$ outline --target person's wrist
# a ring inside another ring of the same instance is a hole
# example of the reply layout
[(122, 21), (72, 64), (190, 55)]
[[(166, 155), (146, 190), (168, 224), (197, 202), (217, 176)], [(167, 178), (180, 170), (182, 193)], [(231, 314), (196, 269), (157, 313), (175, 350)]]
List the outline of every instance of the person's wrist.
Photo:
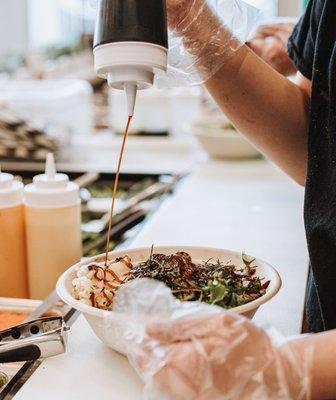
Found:
[(187, 51), (198, 60), (203, 67), (206, 64), (213, 65), (214, 61), (220, 62), (225, 59), (226, 54), (230, 55), (237, 47), (240, 47), (239, 41), (235, 38), (229, 30), (227, 30), (209, 6), (205, 0), (194, 0), (191, 7), (183, 9), (175, 20), (175, 25), (170, 24), (174, 34), (181, 37)]
[(282, 374), (289, 393), (293, 399), (309, 400), (311, 397), (311, 353), (309, 348), (307, 349), (301, 345), (301, 341), (290, 341), (276, 349), (280, 365), (282, 370)]

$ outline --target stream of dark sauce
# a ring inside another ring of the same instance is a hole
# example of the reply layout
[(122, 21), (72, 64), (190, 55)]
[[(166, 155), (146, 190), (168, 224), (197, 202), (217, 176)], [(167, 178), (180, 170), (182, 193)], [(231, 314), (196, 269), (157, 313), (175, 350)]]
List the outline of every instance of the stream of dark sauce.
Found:
[(106, 245), (105, 260), (105, 265), (106, 267), (108, 262), (109, 244), (110, 244), (113, 221), (114, 212), (116, 196), (119, 182), (120, 172), (123, 156), (127, 139), (130, 126), (132, 120), (132, 116), (129, 116), (128, 119), (125, 131), (123, 137), (121, 148), (119, 153), (119, 157), (117, 167), (116, 175), (113, 188), (112, 202), (111, 205), (109, 225), (108, 229)]

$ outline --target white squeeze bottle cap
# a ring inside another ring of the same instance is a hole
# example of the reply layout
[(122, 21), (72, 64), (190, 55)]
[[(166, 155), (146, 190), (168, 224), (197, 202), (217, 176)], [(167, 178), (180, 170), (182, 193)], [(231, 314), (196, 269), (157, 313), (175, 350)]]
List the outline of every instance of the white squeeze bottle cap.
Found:
[(53, 154), (49, 153), (46, 160), (45, 173), (34, 177), (33, 179), (33, 183), (26, 186), (24, 192), (25, 204), (30, 207), (37, 208), (59, 208), (71, 206), (79, 204), (79, 189), (77, 184), (69, 181), (69, 177), (65, 174), (57, 173)]
[(0, 170), (0, 207), (1, 209), (5, 208), (14, 207), (19, 205), (23, 203), (23, 184), (15, 180), (13, 175), (6, 173), (1, 172), (1, 167)]

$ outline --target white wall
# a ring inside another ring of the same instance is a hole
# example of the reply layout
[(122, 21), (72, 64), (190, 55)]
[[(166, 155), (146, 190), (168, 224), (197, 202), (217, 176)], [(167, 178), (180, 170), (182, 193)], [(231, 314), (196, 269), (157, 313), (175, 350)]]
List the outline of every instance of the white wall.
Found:
[(61, 29), (59, 6), (59, 0), (29, 0), (28, 10), (29, 30), (29, 42), (32, 48), (36, 48), (45, 47), (57, 43), (62, 34)]
[(0, 0), (0, 14), (1, 18), (0, 29), (0, 54), (13, 53), (22, 53), (27, 49), (28, 43), (28, 35), (27, 12), (27, 0)]
[[(28, 46), (28, 37), (31, 36), (31, 42), (36, 45), (39, 45), (41, 40), (50, 42), (50, 35), (54, 36), (58, 34), (56, 24), (56, 13), (46, 13), (42, 15), (47, 5), (51, 3), (58, 3), (53, 0), (0, 0), (0, 14), (1, 18), (0, 29), (0, 55), (8, 52), (13, 53), (21, 53), (26, 51)], [(278, 11), (280, 16), (297, 16), (301, 14), (302, 10), (302, 0), (278, 0)], [(28, 1), (30, 4), (29, 10), (31, 13), (33, 4), (39, 4), (40, 14), (39, 23), (29, 29), (28, 24)], [(269, 5), (269, 13), (272, 14), (272, 8), (275, 0), (249, 0), (247, 1), (258, 6), (262, 6)], [(48, 31), (49, 37), (46, 37), (45, 31)], [(46, 27), (47, 25), (48, 29), (41, 29)]]
[[(88, 2), (84, 3), (80, 0), (28, 0), (29, 32), (30, 44), (32, 48), (37, 49), (55, 45), (62, 46), (70, 46), (78, 43), (80, 36), (83, 32), (84, 26), (91, 25), (93, 30), (95, 11)], [(86, 25), (83, 23), (86, 17)]]
[(278, 10), (279, 16), (297, 16), (301, 15), (302, 11), (302, 5), (303, 1), (301, 0), (278, 0)]

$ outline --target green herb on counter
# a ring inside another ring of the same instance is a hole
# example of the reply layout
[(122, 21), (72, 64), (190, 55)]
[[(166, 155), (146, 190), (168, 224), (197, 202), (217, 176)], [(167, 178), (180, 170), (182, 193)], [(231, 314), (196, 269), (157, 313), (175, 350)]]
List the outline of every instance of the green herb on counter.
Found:
[[(93, 185), (88, 189), (90, 193), (93, 198), (111, 198), (112, 196), (112, 185), (111, 187), (107, 185)], [(117, 192), (117, 198), (124, 198), (126, 194), (126, 191), (120, 188)]]
[(5, 373), (1, 372), (0, 373), (0, 389), (4, 387), (8, 382), (8, 377)]

